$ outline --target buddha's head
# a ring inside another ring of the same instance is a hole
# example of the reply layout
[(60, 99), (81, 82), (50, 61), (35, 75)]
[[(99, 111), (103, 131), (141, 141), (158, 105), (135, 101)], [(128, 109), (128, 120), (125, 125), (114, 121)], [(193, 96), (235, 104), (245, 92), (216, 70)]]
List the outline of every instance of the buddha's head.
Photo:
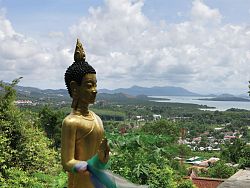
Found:
[(75, 62), (70, 66), (68, 68), (66, 71), (65, 76), (65, 83), (67, 88), (70, 95), (73, 99), (73, 103), (75, 101), (76, 104), (80, 103), (84, 103), (89, 104), (94, 103), (97, 92), (96, 87), (96, 72), (94, 68), (85, 61), (85, 54), (82, 45), (78, 39), (77, 38), (77, 42), (74, 57)]

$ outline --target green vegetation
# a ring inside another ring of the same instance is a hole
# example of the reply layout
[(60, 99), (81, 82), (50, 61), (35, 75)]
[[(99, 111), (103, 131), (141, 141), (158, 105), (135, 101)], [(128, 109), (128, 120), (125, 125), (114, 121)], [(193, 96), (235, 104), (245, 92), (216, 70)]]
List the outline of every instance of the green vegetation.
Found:
[(225, 161), (230, 162), (236, 163), (240, 165), (241, 168), (248, 167), (250, 167), (250, 146), (246, 144), (247, 143), (240, 139), (236, 139), (232, 144), (228, 143), (225, 144), (221, 153), (221, 156)]
[(1, 133), (0, 138), (0, 181), (1, 187), (48, 187), (53, 185), (57, 186), (56, 183), (60, 183), (57, 176), (64, 179), (66, 178), (61, 173), (62, 170), (59, 163), (59, 158), (58, 154), (54, 149), (50, 147), (52, 143), (44, 134), (40, 126), (39, 118), (33, 112), (22, 112), (14, 105), (15, 95), (15, 90), (12, 88), (18, 83), (19, 79), (13, 81), (11, 85), (5, 85), (1, 82), (0, 84), (3, 94), (1, 95), (0, 108), (0, 129)]
[(237, 170), (237, 168), (230, 166), (229, 166), (224, 162), (226, 161), (219, 161), (217, 162), (209, 168), (208, 169), (207, 171), (203, 171), (199, 173), (198, 172), (199, 176), (206, 177), (217, 178), (226, 179), (233, 175)]
[(172, 134), (176, 127), (175, 123), (166, 121), (160, 121), (156, 124), (160, 124), (166, 127), (172, 126), (166, 130), (162, 133), (155, 134), (151, 132), (151, 134), (147, 132), (154, 124), (147, 125), (147, 129), (143, 130), (134, 130), (131, 132), (121, 135), (113, 133), (107, 134), (110, 141), (110, 145), (112, 150), (113, 155), (111, 157), (111, 170), (116, 173), (130, 180), (135, 183), (142, 184), (147, 184), (151, 187), (176, 187), (176, 182), (181, 176), (185, 175), (186, 171), (181, 167), (179, 163), (173, 160), (172, 156), (178, 155), (178, 150), (179, 146), (177, 143), (173, 144), (173, 141), (176, 140), (176, 136)]
[(51, 139), (53, 142), (53, 146), (56, 146), (54, 147), (58, 148), (60, 147), (61, 137), (61, 129), (62, 121), (66, 114), (62, 111), (58, 110), (54, 110), (48, 106), (44, 106), (39, 112), (39, 116), (41, 124), (41, 128), (46, 132), (47, 137)]
[[(226, 178), (232, 175), (239, 168), (250, 167), (250, 147), (246, 143), (250, 141), (250, 112), (245, 110), (231, 109), (224, 112), (199, 111), (200, 106), (192, 104), (158, 103), (146, 100), (143, 96), (131, 98), (125, 98), (121, 93), (112, 100), (112, 95), (108, 95), (108, 100), (102, 98), (90, 108), (102, 118), (111, 149), (110, 170), (135, 183), (149, 185), (153, 187), (193, 188), (191, 181), (182, 179), (188, 175), (190, 165), (186, 164), (175, 159), (177, 157), (187, 158), (197, 156), (205, 158), (218, 157), (222, 159), (214, 164), (210, 165), (207, 171), (202, 172), (198, 175), (217, 178)], [(13, 103), (16, 99), (15, 85), (19, 82), (19, 78), (10, 85), (0, 83), (0, 133), (0, 187), (65, 187), (67, 182), (67, 176), (60, 164), (60, 152), (61, 124), (63, 119), (70, 111), (69, 104), (62, 104), (58, 98), (54, 103), (53, 98), (36, 106), (17, 106)], [(216, 141), (221, 151), (208, 150), (200, 151), (200, 147), (206, 148)], [(223, 141), (225, 135), (232, 134), (239, 139)], [(178, 144), (180, 137), (191, 144)], [(160, 113), (161, 119), (156, 121), (152, 115)], [(194, 138), (201, 138), (199, 143), (192, 143)], [(237, 163), (239, 167), (232, 167)], [(196, 147), (197, 151), (191, 149)]]
[(124, 121), (125, 119), (125, 113), (123, 112), (115, 111), (111, 110), (107, 110), (95, 108), (93, 109), (92, 110), (101, 117), (102, 121)]

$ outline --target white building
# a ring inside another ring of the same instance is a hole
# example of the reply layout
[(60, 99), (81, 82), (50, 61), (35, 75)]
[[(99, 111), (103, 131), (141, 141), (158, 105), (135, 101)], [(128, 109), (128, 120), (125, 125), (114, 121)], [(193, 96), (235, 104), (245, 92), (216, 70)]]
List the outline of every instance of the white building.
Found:
[(154, 114), (153, 115), (153, 119), (156, 120), (160, 120), (161, 119), (161, 115), (159, 114), (160, 115)]

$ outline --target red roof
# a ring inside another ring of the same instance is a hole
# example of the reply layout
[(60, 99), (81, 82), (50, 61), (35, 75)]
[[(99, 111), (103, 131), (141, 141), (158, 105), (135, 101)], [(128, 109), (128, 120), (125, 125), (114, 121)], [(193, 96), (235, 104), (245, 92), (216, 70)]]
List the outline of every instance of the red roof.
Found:
[(194, 184), (198, 187), (196, 188), (215, 188), (219, 186), (219, 184), (220, 184), (225, 181), (222, 179), (209, 178), (199, 177), (186, 177), (189, 178), (192, 180), (193, 184)]
[(236, 138), (236, 136), (224, 136), (224, 138), (230, 138), (228, 139), (235, 138)]

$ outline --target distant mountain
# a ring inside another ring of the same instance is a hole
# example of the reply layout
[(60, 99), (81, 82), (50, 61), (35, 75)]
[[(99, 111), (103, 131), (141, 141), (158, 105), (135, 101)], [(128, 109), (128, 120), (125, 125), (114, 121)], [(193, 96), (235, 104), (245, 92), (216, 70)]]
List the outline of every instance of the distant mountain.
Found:
[(51, 95), (61, 95), (65, 96), (68, 95), (68, 91), (65, 89), (46, 89), (44, 90), (33, 87), (17, 86), (15, 86), (15, 90), (16, 89), (18, 93), (23, 93), (27, 95), (29, 95), (33, 93), (34, 94)]
[(243, 93), (239, 95), (237, 95), (237, 97), (250, 98), (248, 93)]
[(215, 97), (219, 98), (224, 98), (237, 97), (231, 94), (225, 93), (223, 94), (221, 94)]
[[(146, 87), (134, 86), (130, 88), (121, 88), (112, 90), (102, 89), (98, 90), (98, 94), (97, 99), (101, 100), (103, 99), (107, 100), (124, 101), (131, 100), (129, 101), (137, 100), (149, 101), (153, 99), (146, 96), (205, 96), (195, 93), (191, 92), (183, 88), (179, 87), (168, 86), (162, 87)], [(46, 89), (44, 90), (33, 87), (16, 86), (15, 89), (17, 90), (18, 98), (20, 99), (43, 100), (48, 100), (46, 99), (60, 101), (71, 101), (67, 89)], [(199, 100), (222, 101), (250, 101), (250, 97), (245, 96), (243, 97), (236, 96), (229, 94), (223, 94), (217, 96), (212, 94), (210, 95), (205, 95), (210, 98), (204, 98)], [(107, 95), (112, 94), (114, 95)]]
[(65, 89), (56, 89), (58, 90), (46, 89), (44, 90), (33, 87), (15, 86), (15, 88), (17, 92), (17, 98), (20, 99), (24, 100), (27, 99), (37, 101), (49, 100), (58, 101), (70, 101), (70, 98), (67, 90)]
[[(15, 88), (17, 92), (18, 99), (26, 99), (38, 101), (45, 100), (62, 101), (71, 101), (67, 90), (65, 89), (55, 89), (57, 90), (50, 89), (46, 89), (44, 90), (32, 87), (16, 86)], [(102, 93), (98, 92), (97, 99), (98, 100), (103, 100), (112, 102), (127, 102), (132, 103), (140, 101), (143, 102), (152, 100), (155, 98), (150, 98), (145, 95), (141, 95), (135, 96), (123, 93), (116, 93), (112, 94), (106, 93)]]
[(106, 93), (110, 94), (119, 93), (124, 93), (130, 95), (136, 96), (138, 95), (157, 96), (201, 96), (200, 94), (194, 93), (187, 90), (181, 87), (168, 86), (162, 87), (154, 86), (156, 87), (146, 87), (134, 86), (130, 88), (122, 88), (111, 90), (105, 89), (101, 89), (100, 88), (99, 93)]
[(116, 93), (112, 94), (104, 93), (98, 93), (97, 97), (97, 101), (116, 102), (114, 103), (125, 104), (148, 103), (153, 103), (149, 100), (153, 100), (155, 98), (151, 98), (145, 95), (142, 95), (134, 96), (122, 93)]

